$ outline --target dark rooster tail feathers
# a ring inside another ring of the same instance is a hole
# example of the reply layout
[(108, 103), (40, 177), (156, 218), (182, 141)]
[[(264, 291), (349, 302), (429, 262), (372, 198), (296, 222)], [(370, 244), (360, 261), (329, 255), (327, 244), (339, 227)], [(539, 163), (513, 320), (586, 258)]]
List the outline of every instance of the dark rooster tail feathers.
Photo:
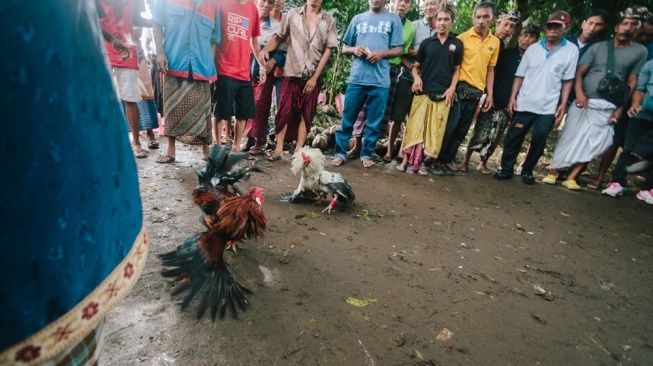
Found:
[(198, 183), (201, 185), (219, 186), (226, 187), (248, 179), (251, 172), (261, 172), (261, 169), (257, 167), (247, 167), (241, 168), (232, 172), (231, 171), (236, 165), (242, 161), (247, 159), (248, 155), (245, 151), (233, 154), (228, 154), (231, 150), (231, 143), (224, 146), (218, 145), (212, 145), (207, 160), (207, 166), (201, 170), (195, 170), (198, 178)]
[(245, 294), (251, 294), (250, 290), (238, 283), (229, 272), (228, 267), (222, 256), (224, 245), (214, 232), (207, 232), (189, 238), (174, 251), (159, 255), (164, 267), (175, 267), (175, 268), (163, 270), (161, 274), (165, 277), (173, 277), (177, 283), (177, 287), (172, 292), (172, 297), (181, 296), (182, 300), (181, 309), (187, 310), (195, 300), (199, 298), (199, 304), (197, 308), (197, 319), (201, 318), (210, 307), (212, 320), (215, 321), (217, 316), (223, 319), (228, 310), (233, 317), (237, 318), (238, 309), (246, 311), (249, 304)]

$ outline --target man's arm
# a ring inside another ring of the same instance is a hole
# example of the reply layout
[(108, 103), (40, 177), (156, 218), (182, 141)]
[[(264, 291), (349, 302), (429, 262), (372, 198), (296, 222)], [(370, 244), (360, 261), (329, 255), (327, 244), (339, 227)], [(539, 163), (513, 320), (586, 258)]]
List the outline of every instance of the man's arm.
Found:
[(515, 111), (517, 106), (516, 101), (516, 97), (519, 90), (520, 89), (523, 82), (524, 77), (520, 76), (515, 76), (512, 87), (511, 92), (510, 98), (507, 106), (507, 110), (510, 115), (512, 115)]
[(412, 92), (417, 93), (422, 92), (423, 88), (423, 82), (419, 74), (419, 70), (421, 69), (421, 65), (417, 60), (413, 65), (411, 71), (414, 81), (412, 88)]
[(380, 50), (374, 51), (369, 54), (366, 59), (372, 64), (376, 64), (383, 59), (388, 59), (400, 56), (403, 54), (403, 46), (396, 46), (388, 50)]
[(574, 80), (563, 80), (562, 83), (561, 92), (560, 103), (556, 111), (555, 118), (555, 123), (558, 124), (562, 119), (567, 109), (567, 103), (568, 99)]
[(631, 106), (627, 113), (630, 118), (634, 117), (641, 112), (642, 108), (642, 104), (644, 99), (644, 92), (636, 89), (632, 95)]
[(576, 106), (582, 109), (587, 108), (588, 102), (587, 98), (583, 90), (583, 79), (585, 75), (589, 69), (589, 65), (582, 64), (578, 66), (575, 74), (574, 83), (573, 83), (576, 96)]
[[(638, 78), (638, 74), (630, 74), (628, 77), (627, 84), (629, 85), (630, 89), (628, 97), (624, 103), (616, 108), (612, 113), (609, 118), (609, 122), (616, 122), (620, 120), (623, 115), (624, 108), (625, 108), (631, 98), (634, 94), (635, 89), (637, 85)], [(633, 103), (634, 105), (634, 100)], [(641, 105), (641, 100), (640, 103)]]
[(303, 90), (303, 94), (309, 94), (313, 91), (322, 72), (329, 60), (330, 55), (333, 49), (330, 48), (326, 48), (323, 53), (320, 59), (315, 71), (311, 77), (307, 81)]
[(157, 66), (160, 71), (164, 73), (168, 73), (168, 62), (167, 57), (164, 51), (163, 44), (163, 30), (161, 26), (157, 24), (153, 24), (153, 34), (156, 47), (157, 51)]
[(487, 70), (486, 81), (486, 92), (487, 96), (482, 111), (486, 112), (492, 108), (493, 104), (493, 89), (495, 70), (494, 72), (495, 66), (488, 66)]
[(455, 66), (455, 69), (450, 86), (445, 92), (444, 94), (446, 103), (445, 104), (450, 107), (453, 103), (455, 99), (455, 95), (457, 84), (459, 79), (460, 71), (460, 66)]
[(265, 63), (269, 58), (269, 53), (277, 49), (281, 43), (281, 40), (277, 34), (274, 34), (268, 41), (264, 47), (258, 52), (259, 58), (258, 56), (259, 63)]

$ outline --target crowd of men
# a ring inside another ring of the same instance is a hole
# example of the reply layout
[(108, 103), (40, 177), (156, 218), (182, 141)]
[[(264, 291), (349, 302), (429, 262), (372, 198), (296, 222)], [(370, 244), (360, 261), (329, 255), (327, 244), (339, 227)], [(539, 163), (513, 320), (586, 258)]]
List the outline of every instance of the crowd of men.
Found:
[[(650, 168), (653, 111), (651, 107), (653, 60), (653, 15), (644, 7), (634, 6), (622, 11), (616, 20), (613, 38), (604, 39), (611, 21), (609, 13), (599, 8), (587, 15), (578, 34), (569, 34), (570, 14), (562, 10), (551, 13), (543, 27), (522, 21), (523, 16), (514, 10), (498, 11), (495, 3), (486, 0), (477, 4), (472, 15), (472, 27), (456, 35), (450, 31), (456, 17), (455, 5), (447, 1), (427, 0), (423, 3), (424, 18), (410, 21), (405, 16), (414, 5), (411, 0), (392, 0), (388, 12), (384, 0), (369, 0), (369, 9), (353, 18), (344, 36), (342, 54), (353, 57), (344, 104), (341, 128), (336, 131), (333, 167), (358, 157), (366, 169), (380, 161), (374, 153), (378, 141), (387, 135), (387, 153), (379, 159), (389, 164), (398, 152), (397, 170), (418, 174), (446, 176), (467, 171), (473, 151), (480, 154), (479, 172), (490, 175), (488, 160), (500, 144), (504, 145), (500, 165), (492, 177), (504, 181), (519, 173), (524, 184), (535, 183), (533, 171), (546, 148), (547, 139), (554, 126), (565, 121), (551, 164), (551, 169), (541, 182), (562, 185), (571, 190), (581, 189), (576, 180), (594, 158), (602, 156), (597, 179), (586, 186), (598, 190), (619, 148), (623, 149), (604, 194), (614, 196), (623, 194), (628, 173), (642, 173), (638, 198), (653, 205), (653, 177)], [(205, 157), (211, 144), (234, 138), (233, 153), (245, 149), (272, 162), (283, 158), (283, 141), (296, 141), (296, 148), (303, 147), (315, 113), (323, 72), (333, 49), (338, 47), (335, 19), (321, 6), (323, 0), (311, 0), (283, 15), (280, 10), (285, 2), (278, 0), (190, 0), (170, 2), (158, 0), (152, 6), (153, 36), (157, 51), (155, 65), (162, 73), (162, 100), (168, 151), (157, 158), (157, 163), (175, 162), (175, 140), (202, 145)], [(133, 82), (121, 68), (134, 69), (110, 39), (106, 39), (120, 95), (125, 102), (132, 132), (137, 120), (127, 86)], [(265, 152), (270, 107), (274, 99), (278, 107), (273, 130), (277, 142), (276, 149)], [(127, 43), (131, 34), (128, 28), (145, 21), (131, 16), (128, 23), (112, 27), (114, 38)], [(461, 165), (454, 164), (458, 151), (474, 124)], [(517, 160), (528, 131), (532, 134), (525, 158), (516, 169)], [(402, 123), (406, 124), (400, 152), (393, 151), (394, 143)], [(144, 157), (136, 133), (133, 138), (135, 157)], [(515, 47), (505, 48), (516, 29), (520, 29)], [(106, 13), (114, 14), (110, 0), (101, 0)], [(127, 1), (137, 11), (142, 0)], [(232, 117), (236, 122), (231, 132)]]

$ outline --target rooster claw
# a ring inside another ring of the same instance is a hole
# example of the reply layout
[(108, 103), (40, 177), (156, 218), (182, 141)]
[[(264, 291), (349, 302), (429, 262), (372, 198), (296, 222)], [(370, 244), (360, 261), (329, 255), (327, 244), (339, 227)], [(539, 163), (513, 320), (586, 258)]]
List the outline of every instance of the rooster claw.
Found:
[(326, 213), (331, 214), (331, 210), (332, 210), (331, 206), (329, 206), (323, 210), (322, 211), (323, 215), (326, 211)]

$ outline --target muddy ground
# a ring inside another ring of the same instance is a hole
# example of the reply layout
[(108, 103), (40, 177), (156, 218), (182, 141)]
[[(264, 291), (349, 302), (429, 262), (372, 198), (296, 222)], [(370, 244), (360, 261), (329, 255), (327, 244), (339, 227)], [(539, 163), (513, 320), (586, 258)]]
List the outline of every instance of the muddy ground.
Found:
[[(196, 184), (193, 168), (202, 168), (201, 153), (198, 147), (178, 146), (177, 162), (170, 165), (155, 164), (156, 151), (138, 162), (145, 222), (152, 239), (151, 253), (140, 280), (126, 300), (108, 316), (102, 365), (651, 365), (653, 361), (653, 227), (651, 223), (653, 207), (637, 200), (633, 195), (618, 199), (607, 198), (594, 191), (571, 192), (559, 186), (525, 185), (518, 179), (499, 182), (474, 170), (454, 177), (422, 177), (396, 171), (392, 165), (379, 165), (366, 171), (358, 161), (333, 169), (345, 175), (358, 195), (355, 208), (339, 207), (331, 216), (310, 204), (280, 203), (275, 196), (294, 190), (299, 180), (290, 173), (288, 156), (276, 163), (260, 162), (267, 174), (258, 174), (241, 187), (258, 186), (265, 187), (268, 228), (265, 238), (242, 244), (247, 249), (226, 256), (236, 278), (251, 289), (251, 308), (236, 319), (228, 318), (214, 323), (206, 316), (198, 321), (192, 313), (181, 313), (178, 305), (170, 299), (171, 284), (158, 275), (162, 268), (156, 255), (172, 250), (187, 237), (200, 231), (199, 210), (191, 204), (190, 193)], [(367, 300), (368, 305), (360, 308), (345, 301), (349, 298)], [(537, 286), (552, 293), (540, 295)]]

